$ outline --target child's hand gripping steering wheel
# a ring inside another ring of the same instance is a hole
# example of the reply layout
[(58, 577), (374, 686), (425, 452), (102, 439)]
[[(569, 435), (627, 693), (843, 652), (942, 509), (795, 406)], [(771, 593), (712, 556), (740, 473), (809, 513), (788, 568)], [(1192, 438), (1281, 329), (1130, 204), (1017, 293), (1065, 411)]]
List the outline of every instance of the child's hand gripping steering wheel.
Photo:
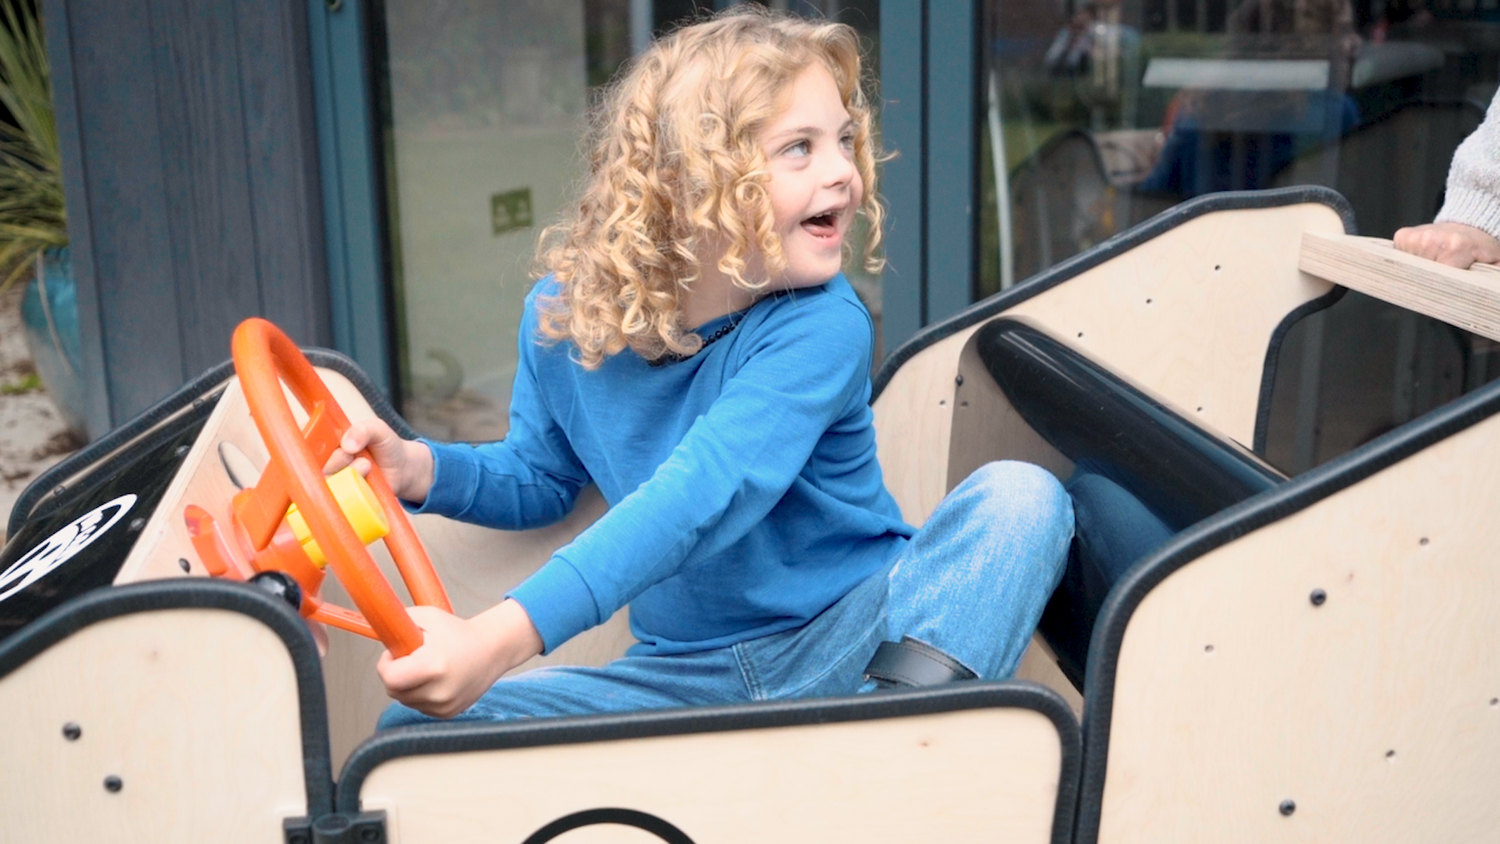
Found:
[[(233, 502), (236, 518), (256, 550), (266, 548), (294, 501), (333, 570), (374, 633), (397, 658), (420, 648), (424, 638), (344, 515), (324, 479), (323, 468), (351, 423), (304, 355), (282, 331), (266, 320), (254, 318), (242, 322), (233, 335), (232, 356), (251, 414), (271, 457), (254, 491), (246, 490)], [(416, 604), (436, 607), (452, 613), (450, 602), (402, 507), (373, 458), (367, 479), (391, 527), (386, 543)], [(283, 380), (310, 418), (304, 431), (297, 426), (282, 389)]]

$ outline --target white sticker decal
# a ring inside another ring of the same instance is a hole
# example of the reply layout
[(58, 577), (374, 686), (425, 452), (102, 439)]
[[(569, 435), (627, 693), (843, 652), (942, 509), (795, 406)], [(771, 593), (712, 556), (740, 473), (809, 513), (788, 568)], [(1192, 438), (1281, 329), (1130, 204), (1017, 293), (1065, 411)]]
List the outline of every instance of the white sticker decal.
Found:
[(132, 508), (138, 497), (134, 494), (126, 494), (110, 501), (79, 517), (33, 548), (0, 574), (0, 601), (5, 600), (61, 566), (115, 525)]

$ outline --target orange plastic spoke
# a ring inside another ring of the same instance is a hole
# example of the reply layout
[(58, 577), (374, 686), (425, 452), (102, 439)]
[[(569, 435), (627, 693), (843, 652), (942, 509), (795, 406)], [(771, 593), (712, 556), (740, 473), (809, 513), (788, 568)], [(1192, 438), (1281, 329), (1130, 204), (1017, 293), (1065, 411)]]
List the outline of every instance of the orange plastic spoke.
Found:
[[(363, 615), (328, 605), (313, 597), (304, 598), (304, 615), (350, 631), (379, 638), (395, 656), (403, 656), (420, 647), (424, 637), (353, 530), (323, 478), (323, 469), (351, 423), (313, 367), (286, 335), (266, 320), (251, 318), (237, 328), (232, 344), (235, 364), (253, 419), (272, 458), (255, 489), (241, 492), (234, 500), (235, 520), (254, 549), (257, 564), (291, 572), (311, 597), (319, 580), (302, 563), (302, 550), (272, 541), (293, 501), (332, 570)], [(451, 605), (405, 513), (377, 468), (368, 478), (392, 529), (386, 541), (415, 601), (451, 611)], [(284, 395), (288, 389), (308, 414), (307, 424), (299, 429)]]
[(305, 596), (302, 613), (304, 617), (353, 633), (374, 639), (379, 639), (371, 625), (359, 614), (338, 606), (326, 603), (316, 598)]
[(196, 505), (188, 505), (183, 513), (191, 541), (205, 569), (211, 576), (240, 581), (246, 580), (249, 574), (233, 553), (218, 526), (208, 512)]

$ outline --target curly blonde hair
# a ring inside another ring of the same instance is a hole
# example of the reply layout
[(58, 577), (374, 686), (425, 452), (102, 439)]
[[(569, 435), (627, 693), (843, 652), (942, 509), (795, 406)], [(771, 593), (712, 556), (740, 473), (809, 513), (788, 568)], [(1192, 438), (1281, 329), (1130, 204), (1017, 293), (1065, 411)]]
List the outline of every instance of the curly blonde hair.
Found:
[[(749, 292), (763, 290), (786, 268), (781, 242), (774, 230), (766, 156), (757, 141), (758, 133), (784, 109), (793, 81), (815, 61), (829, 70), (854, 124), (853, 159), (866, 190), (858, 213), (869, 223), (863, 265), (873, 273), (884, 267), (879, 252), (884, 211), (877, 195), (875, 165), (881, 158), (871, 131), (871, 110), (862, 87), (858, 35), (848, 25), (803, 19), (742, 7), (665, 35), (636, 59), (607, 91), (593, 114), (586, 146), (589, 168), (572, 214), (544, 231), (537, 252), (538, 274), (554, 274), (558, 292), (539, 301), (543, 341), (572, 341), (578, 362), (590, 370), (628, 347), (649, 360), (697, 352), (703, 340), (682, 324), (680, 305), (683, 292), (700, 276), (700, 254), (723, 247), (716, 268)], [(753, 258), (765, 277), (750, 278)]]

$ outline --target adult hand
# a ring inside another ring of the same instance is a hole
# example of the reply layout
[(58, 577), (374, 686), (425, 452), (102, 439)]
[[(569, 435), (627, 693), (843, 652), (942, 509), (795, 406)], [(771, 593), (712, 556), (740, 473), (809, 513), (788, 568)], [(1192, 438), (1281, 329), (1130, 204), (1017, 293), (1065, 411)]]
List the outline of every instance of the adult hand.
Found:
[(1500, 264), (1500, 241), (1481, 229), (1454, 222), (1443, 222), (1399, 229), (1394, 235), (1394, 244), (1397, 249), (1465, 270), (1475, 263)]
[(424, 444), (403, 439), (380, 419), (371, 419), (360, 422), (352, 423), (340, 442), (340, 448), (331, 455), (325, 467), (325, 473), (332, 474), (353, 463), (360, 475), (369, 474), (369, 460), (355, 455), (367, 448), (397, 497), (415, 504), (423, 503), (432, 484), (434, 468), (431, 450)]
[(523, 607), (513, 599), (509, 599), (468, 621), (431, 607), (411, 607), (408, 612), (424, 633), (424, 645), (406, 657), (394, 659), (388, 650), (381, 656), (376, 668), (390, 695), (400, 703), (436, 718), (451, 718), (469, 708), (504, 674), (542, 651), (543, 642)]

